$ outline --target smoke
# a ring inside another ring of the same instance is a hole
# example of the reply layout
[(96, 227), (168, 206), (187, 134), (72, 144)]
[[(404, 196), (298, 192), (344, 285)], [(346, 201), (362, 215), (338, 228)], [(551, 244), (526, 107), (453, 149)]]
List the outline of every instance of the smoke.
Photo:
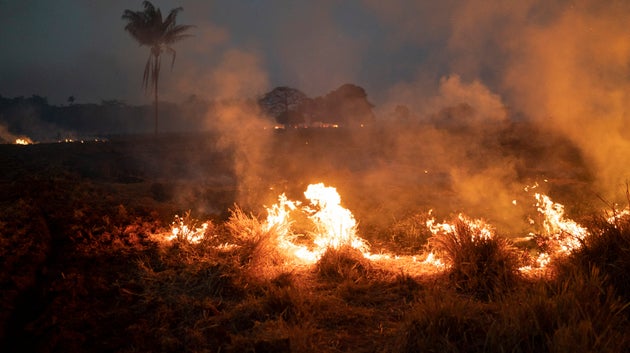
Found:
[[(420, 105), (411, 101), (412, 121), (399, 121), (395, 115), (388, 122), (383, 120), (386, 138), (373, 138), (382, 144), (383, 153), (381, 161), (367, 171), (361, 187), (373, 193), (378, 202), (379, 214), (371, 216), (368, 222), (385, 224), (408, 213), (431, 209), (444, 218), (453, 213), (463, 212), (471, 216), (489, 219), (505, 232), (520, 232), (525, 224), (527, 210), (514, 205), (516, 198), (520, 202), (523, 196), (524, 179), (519, 168), (524, 164), (519, 155), (506, 144), (506, 134), (513, 130), (507, 108), (499, 95), (477, 80), (465, 81), (458, 74), (440, 78), (437, 88), (431, 94), (425, 85), (417, 89), (410, 84), (396, 86), (392, 98), (413, 97), (414, 93), (423, 92)], [(361, 217), (370, 217), (367, 210)], [(407, 103), (396, 101), (390, 105)], [(403, 87), (410, 88), (406, 93)]]
[(265, 192), (263, 179), (263, 175), (267, 168), (264, 161), (269, 151), (269, 128), (272, 120), (262, 114), (256, 100), (251, 98), (258, 96), (268, 88), (268, 79), (259, 57), (252, 53), (231, 49), (225, 52), (220, 63), (204, 76), (207, 86), (207, 90), (215, 100), (213, 105), (206, 118), (206, 127), (219, 132), (220, 136), (217, 147), (222, 150), (233, 155), (233, 171), (236, 178), (237, 190), (236, 201), (243, 207), (259, 206)]
[(630, 14), (630, 4), (623, 1), (604, 2), (587, 0), (577, 1), (534, 1), (516, 3), (471, 1), (457, 8), (453, 17), (453, 28), (448, 47), (456, 59), (451, 61), (451, 68), (467, 76), (480, 77), (494, 86), (513, 111), (527, 118), (543, 130), (561, 134), (578, 147), (594, 177), (593, 191), (613, 200), (621, 196), (624, 183), (630, 175), (630, 148), (627, 130), (629, 101), (628, 96), (630, 52), (630, 32), (626, 20)]
[(591, 169), (596, 177), (596, 186), (600, 192), (611, 198), (619, 195), (625, 180), (630, 177), (630, 141), (628, 133), (628, 114), (630, 107), (629, 93), (630, 31), (627, 25), (627, 19), (630, 14), (630, 3), (618, 1), (602, 3), (593, 1), (581, 1), (572, 6), (564, 8), (554, 20), (544, 24), (523, 29), (521, 45), (506, 71), (504, 84), (516, 106), (541, 125), (565, 135), (578, 146), (588, 161)]
[[(508, 226), (524, 222), (528, 211), (520, 206), (529, 203), (522, 189), (529, 183), (550, 181), (546, 188), (565, 198), (561, 202), (571, 202), (600, 194), (610, 201), (625, 197), (624, 184), (630, 176), (629, 90), (630, 30), (625, 20), (630, 16), (630, 4), (622, 1), (552, 1), (532, 0), (519, 2), (481, 1), (420, 2), (399, 0), (384, 3), (366, 0), (365, 4), (373, 10), (383, 24), (390, 26), (391, 41), (397, 45), (427, 46), (437, 42), (447, 43), (419, 60), (414, 75), (391, 86), (385, 103), (380, 105), (380, 116), (398, 117), (394, 107), (405, 106), (411, 110), (407, 117), (422, 125), (421, 131), (395, 131), (396, 137), (387, 142), (388, 156), (366, 178), (365, 186), (374, 185), (379, 194), (390, 195), (391, 204), (380, 206), (392, 210), (401, 210), (400, 205), (416, 205), (470, 213), (504, 223)], [(440, 181), (451, 191), (436, 196), (428, 185), (440, 185)], [(416, 165), (404, 169), (393, 165)]]
[(22, 138), (20, 136), (13, 134), (9, 131), (7, 126), (5, 125), (7, 124), (0, 124), (0, 143), (5, 144), (11, 144), (15, 143), (18, 138)]

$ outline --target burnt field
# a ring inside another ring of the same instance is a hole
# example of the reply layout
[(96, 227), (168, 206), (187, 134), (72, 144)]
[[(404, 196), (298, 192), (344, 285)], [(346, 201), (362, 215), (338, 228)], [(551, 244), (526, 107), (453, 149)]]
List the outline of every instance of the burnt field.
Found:
[[(626, 216), (604, 196), (589, 170), (589, 162), (569, 141), (522, 124), (486, 127), (482, 131), (447, 131), (434, 126), (378, 127), (352, 130), (338, 129), (259, 130), (242, 132), (237, 139), (211, 133), (113, 137), (105, 141), (0, 146), (0, 245), (1, 273), (0, 350), (8, 352), (298, 352), (415, 352), (419, 351), (470, 352), (625, 352), (630, 348), (629, 323), (630, 224)], [(351, 211), (358, 223), (351, 232), (368, 243), (370, 256), (347, 243), (326, 247), (312, 262), (299, 261), (277, 241), (285, 236), (294, 244), (306, 246), (323, 228), (306, 215), (271, 225), (267, 215), (280, 194), (308, 205), (303, 191), (316, 182), (337, 188), (343, 209)], [(533, 188), (565, 206), (562, 221), (576, 220), (585, 234), (547, 228), (532, 192)], [(578, 237), (580, 245), (565, 254), (557, 248), (563, 239)], [(432, 217), (453, 227), (429, 228), (427, 220)], [(492, 226), (492, 236), (485, 236), (486, 226), (472, 221), (478, 219)], [(541, 266), (539, 254), (548, 252), (551, 262)], [(431, 263), (429, 253), (440, 259), (440, 264)]]

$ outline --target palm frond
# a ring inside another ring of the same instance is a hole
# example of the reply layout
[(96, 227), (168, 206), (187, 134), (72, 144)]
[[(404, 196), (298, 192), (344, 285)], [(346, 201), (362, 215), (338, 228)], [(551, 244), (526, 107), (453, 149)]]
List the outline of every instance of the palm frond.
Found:
[(171, 63), (171, 71), (173, 68), (176, 56), (176, 51), (172, 48), (168, 46), (166, 46), (165, 49), (167, 51), (171, 54), (172, 58)]
[(171, 26), (174, 26), (176, 21), (176, 17), (179, 12), (183, 11), (183, 7), (178, 7), (173, 9), (172, 9), (167, 17), (163, 22), (166, 27), (165, 29)]
[(183, 33), (196, 26), (188, 25), (178, 25), (171, 28), (164, 34), (163, 41), (166, 44), (171, 44), (188, 37), (194, 36), (191, 34)]
[(151, 13), (155, 12), (155, 8), (153, 4), (149, 1), (144, 0), (142, 4), (145, 10), (143, 10), (147, 13)]

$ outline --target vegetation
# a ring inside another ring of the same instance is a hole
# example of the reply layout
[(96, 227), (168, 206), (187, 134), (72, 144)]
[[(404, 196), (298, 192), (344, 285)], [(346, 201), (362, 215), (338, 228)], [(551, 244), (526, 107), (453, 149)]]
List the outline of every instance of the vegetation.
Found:
[(161, 10), (148, 1), (143, 1), (144, 11), (139, 11), (125, 10), (121, 19), (128, 21), (124, 29), (141, 45), (150, 47), (150, 54), (144, 69), (143, 80), (143, 85), (146, 91), (151, 83), (154, 96), (155, 118), (155, 134), (158, 134), (158, 87), (162, 53), (167, 52), (172, 55), (171, 68), (173, 67), (175, 60), (176, 52), (170, 45), (190, 36), (186, 32), (193, 26), (187, 25), (176, 25), (176, 18), (178, 13), (184, 9), (180, 7), (171, 10), (166, 18), (162, 17)]
[[(279, 229), (265, 227), (263, 212), (235, 206), (235, 177), (230, 153), (216, 150), (216, 135), (127, 139), (105, 143), (17, 145), (0, 145), (0, 275), (0, 351), (45, 352), (290, 352), (303, 351), (344, 352), (627, 352), (630, 348), (630, 302), (628, 294), (630, 219), (618, 211), (613, 223), (596, 212), (589, 222), (580, 222), (590, 231), (581, 248), (542, 276), (522, 276), (517, 269), (528, 261), (525, 251), (499, 235), (483, 238), (483, 229), (455, 217), (452, 230), (433, 235), (427, 228), (428, 214), (409, 211), (388, 223), (374, 214), (386, 212), (361, 192), (343, 199), (361, 222), (358, 230), (370, 243), (373, 250), (418, 257), (412, 264), (422, 270), (412, 271), (367, 258), (353, 248), (328, 249), (315, 264), (296, 263), (276, 246)], [(264, 177), (293, 180), (286, 195), (301, 191), (306, 179), (330, 175), (339, 153), (322, 153), (322, 147), (353, 154), (353, 161), (374, 154), (379, 158), (388, 151), (346, 147), (344, 130), (325, 131), (276, 134), (275, 149), (296, 153), (295, 159), (310, 161), (299, 170), (289, 154), (272, 153), (268, 160), (281, 171), (268, 170)], [(423, 267), (422, 260), (428, 249), (433, 250), (449, 267)], [(429, 200), (447, 199), (449, 192), (431, 186), (420, 193)], [(171, 240), (171, 226), (187, 227)], [(197, 230), (202, 228), (203, 240), (196, 242)], [(401, 194), (396, 203), (406, 201)]]

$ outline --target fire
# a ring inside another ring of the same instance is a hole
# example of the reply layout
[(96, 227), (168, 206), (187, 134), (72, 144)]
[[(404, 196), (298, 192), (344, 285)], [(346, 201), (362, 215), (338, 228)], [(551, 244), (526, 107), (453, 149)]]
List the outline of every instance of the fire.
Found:
[(553, 202), (549, 197), (543, 194), (536, 193), (535, 197), (537, 201), (537, 209), (545, 218), (543, 222), (543, 226), (545, 231), (545, 236), (548, 240), (547, 244), (554, 254), (561, 254), (565, 255), (581, 247), (583, 240), (589, 233), (587, 229), (581, 226), (574, 221), (564, 217), (564, 205)]
[(33, 143), (32, 140), (27, 137), (21, 137), (23, 138), (18, 138), (15, 140), (15, 144), (22, 145), (28, 145)]
[(204, 238), (210, 222), (204, 222), (198, 228), (195, 222), (190, 221), (190, 212), (188, 212), (182, 217), (176, 215), (171, 228), (171, 234), (165, 237), (165, 240), (170, 241), (182, 241), (195, 244), (201, 242)]
[[(542, 222), (543, 230), (543, 234), (535, 235), (530, 233), (545, 250), (539, 253), (535, 261), (536, 267), (526, 266), (521, 268), (521, 271), (527, 273), (533, 273), (537, 271), (544, 271), (554, 258), (564, 257), (581, 247), (584, 240), (589, 234), (588, 230), (573, 220), (566, 218), (563, 205), (552, 201), (549, 196), (539, 193), (535, 193), (536, 204), (537, 210), (544, 218)], [(531, 225), (536, 222), (530, 220)]]
[[(494, 235), (494, 231), (490, 225), (480, 219), (471, 219), (460, 213), (458, 219), (469, 226), (472, 231), (472, 240), (473, 242), (479, 239), (491, 239)], [(438, 236), (445, 233), (452, 233), (456, 232), (455, 225), (448, 223), (435, 223), (435, 219), (431, 218), (425, 223), (433, 235)]]
[[(284, 194), (279, 195), (277, 203), (266, 208), (267, 214), (265, 221), (256, 223), (264, 233), (270, 236), (271, 244), (286, 255), (289, 262), (296, 265), (308, 265), (316, 263), (328, 249), (337, 249), (349, 247), (359, 250), (365, 258), (388, 268), (397, 267), (411, 273), (423, 273), (441, 271), (449, 268), (449, 263), (433, 252), (427, 252), (413, 256), (400, 256), (388, 253), (371, 253), (369, 244), (358, 235), (357, 222), (351, 211), (341, 206), (341, 197), (335, 188), (320, 183), (309, 185), (304, 193), (305, 202), (291, 200)], [(523, 273), (532, 274), (543, 273), (552, 260), (569, 254), (579, 248), (589, 232), (583, 227), (574, 221), (565, 217), (563, 205), (554, 202), (545, 194), (535, 193), (536, 209), (542, 216), (542, 231), (538, 234), (530, 233), (526, 239), (534, 238), (544, 251), (539, 253), (531, 266), (526, 266), (519, 268)], [(494, 228), (483, 220), (470, 218), (463, 214), (459, 214), (455, 223), (440, 223), (430, 216), (426, 223), (426, 227), (438, 241), (454, 235), (458, 237), (465, 236), (470, 238), (455, 240), (474, 243), (490, 240), (496, 237)], [(201, 223), (191, 218), (189, 212), (182, 217), (176, 215), (169, 234), (162, 235), (162, 240), (195, 243), (201, 242), (209, 231), (210, 222)], [(618, 218), (628, 216), (630, 211), (624, 210), (615, 213), (608, 221), (613, 222)], [(238, 245), (225, 243), (216, 249), (222, 251), (238, 248)], [(461, 222), (469, 231), (462, 233), (458, 226)], [(302, 224), (306, 219), (308, 224), (307, 229), (300, 229)], [(425, 259), (418, 262), (417, 257)], [(300, 230), (307, 234), (299, 234)]]
[(368, 246), (363, 240), (356, 236), (356, 222), (351, 212), (340, 205), (341, 200), (339, 195), (334, 187), (327, 187), (322, 183), (309, 185), (304, 195), (310, 200), (315, 209), (307, 207), (305, 209), (309, 214), (309, 218), (316, 224), (318, 231), (316, 236), (314, 242), (318, 247), (324, 249), (329, 247), (337, 249), (344, 245), (348, 245), (364, 252), (368, 252)]
[(617, 222), (622, 219), (630, 216), (630, 208), (626, 208), (624, 209), (619, 211), (619, 210), (608, 211), (607, 214), (607, 219), (606, 217), (607, 222), (611, 224), (615, 224)]
[[(341, 206), (341, 199), (335, 187), (327, 187), (322, 183), (309, 185), (304, 194), (306, 198), (310, 200), (310, 205), (302, 206), (300, 202), (288, 200), (285, 194), (280, 195), (276, 204), (266, 209), (268, 214), (265, 226), (267, 230), (275, 229), (278, 235), (278, 245), (301, 260), (307, 262), (316, 262), (328, 248), (338, 249), (343, 246), (348, 246), (360, 250), (365, 256), (369, 256), (369, 247), (356, 233), (356, 220), (349, 210)], [(313, 245), (309, 247), (302, 245), (297, 245), (292, 242), (293, 235), (291, 231), (292, 222), (291, 217), (291, 212), (302, 212), (314, 223), (316, 230), (313, 235)]]

